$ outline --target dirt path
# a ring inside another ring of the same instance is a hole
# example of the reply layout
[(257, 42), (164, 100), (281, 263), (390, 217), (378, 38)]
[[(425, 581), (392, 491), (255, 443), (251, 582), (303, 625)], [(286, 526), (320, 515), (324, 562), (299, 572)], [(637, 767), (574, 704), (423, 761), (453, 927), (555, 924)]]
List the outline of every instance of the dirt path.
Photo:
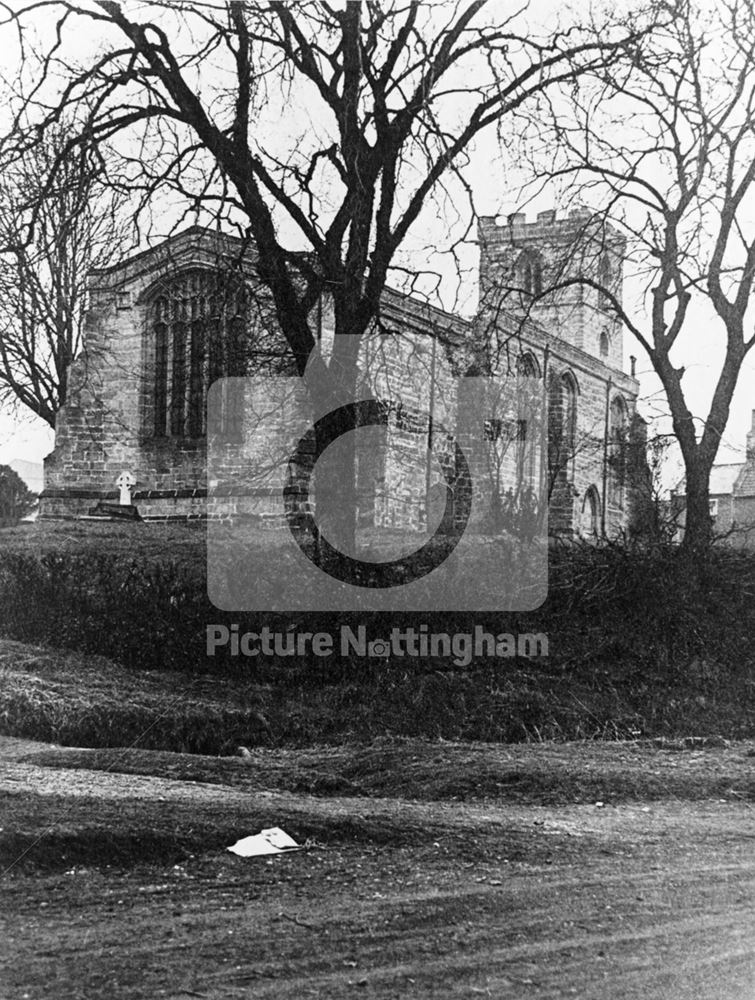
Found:
[[(0, 740), (0, 838), (6, 863), (34, 845), (3, 878), (1, 1000), (175, 998), (444, 998), (627, 1000), (755, 1000), (755, 809), (739, 792), (732, 801), (630, 800), (599, 806), (592, 803), (540, 806), (489, 797), (483, 801), (445, 802), (361, 795), (323, 797), (260, 786), (260, 774), (247, 778), (237, 762), (216, 762), (215, 781), (208, 765), (175, 755), (129, 760), (128, 767), (151, 773), (114, 773), (86, 768), (86, 752), (49, 750), (37, 744)], [(314, 844), (309, 850), (273, 859), (239, 859), (222, 850), (234, 838), (275, 822)], [(727, 774), (726, 754), (710, 754), (710, 769)], [(579, 750), (561, 747), (560, 755), (585, 766)], [(475, 758), (488, 767), (496, 752), (475, 750)], [(206, 780), (187, 780), (196, 767)], [(602, 747), (597, 756), (608, 763), (611, 755)], [(742, 762), (732, 752), (733, 776)], [(522, 750), (516, 767), (527, 767)]]

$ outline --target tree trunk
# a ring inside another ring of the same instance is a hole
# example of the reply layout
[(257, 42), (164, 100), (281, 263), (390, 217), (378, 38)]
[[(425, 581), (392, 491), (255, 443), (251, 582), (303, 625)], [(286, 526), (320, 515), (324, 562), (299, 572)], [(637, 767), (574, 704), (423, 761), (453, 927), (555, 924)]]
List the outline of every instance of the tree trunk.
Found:
[[(348, 556), (356, 556), (356, 528), (357, 520), (356, 473), (357, 447), (356, 434), (350, 433), (356, 429), (355, 413), (344, 406), (333, 411), (318, 423), (319, 434), (316, 443), (318, 458), (315, 470), (315, 491), (316, 519), (320, 536), (325, 538), (333, 548)], [(325, 551), (320, 548), (321, 557)]]
[(348, 558), (356, 556), (357, 498), (356, 492), (357, 442), (355, 431), (359, 423), (358, 409), (354, 406), (358, 371), (355, 357), (343, 364), (336, 347), (330, 365), (311, 375), (308, 384), (315, 420), (315, 464), (312, 495), (314, 501), (317, 539), (316, 559), (323, 569), (338, 569)]
[(712, 540), (712, 523), (710, 514), (709, 495), (710, 469), (705, 467), (699, 462), (687, 463), (686, 478), (686, 500), (685, 525), (682, 548), (689, 553), (700, 553), (708, 548)]

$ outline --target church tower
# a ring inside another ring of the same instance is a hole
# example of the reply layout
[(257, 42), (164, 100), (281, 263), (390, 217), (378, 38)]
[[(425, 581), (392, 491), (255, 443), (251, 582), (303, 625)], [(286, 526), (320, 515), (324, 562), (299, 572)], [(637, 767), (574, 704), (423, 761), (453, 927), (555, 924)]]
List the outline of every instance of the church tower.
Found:
[[(602, 361), (610, 367), (621, 369), (623, 361), (622, 325), (611, 308), (611, 295), (621, 303), (625, 238), (599, 217), (582, 208), (576, 208), (559, 221), (554, 210), (540, 212), (534, 222), (528, 222), (523, 212), (506, 217), (481, 217), (478, 228), (481, 255), (480, 272), (480, 312), (530, 319), (540, 325), (550, 337), (556, 337)], [(600, 288), (578, 282), (580, 277), (594, 281)]]

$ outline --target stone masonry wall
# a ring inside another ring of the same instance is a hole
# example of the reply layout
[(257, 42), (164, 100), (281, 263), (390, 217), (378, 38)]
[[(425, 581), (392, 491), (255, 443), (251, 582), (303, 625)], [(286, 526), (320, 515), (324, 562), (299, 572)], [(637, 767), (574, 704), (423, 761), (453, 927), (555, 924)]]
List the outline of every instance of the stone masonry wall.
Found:
[(85, 332), (85, 349), (72, 365), (68, 401), (58, 414), (55, 448), (45, 461), (45, 487), (41, 499), (41, 517), (84, 514), (98, 499), (114, 499), (115, 481), (122, 470), (128, 470), (137, 477), (133, 499), (147, 516), (170, 517), (204, 513), (205, 504), (196, 502), (206, 495), (206, 443), (205, 439), (156, 438), (149, 423), (155, 348), (148, 317), (151, 298), (170, 277), (192, 268), (225, 269), (231, 266), (250, 273), (252, 263), (238, 241), (196, 227), (152, 250), (141, 253), (119, 265), (91, 274)]

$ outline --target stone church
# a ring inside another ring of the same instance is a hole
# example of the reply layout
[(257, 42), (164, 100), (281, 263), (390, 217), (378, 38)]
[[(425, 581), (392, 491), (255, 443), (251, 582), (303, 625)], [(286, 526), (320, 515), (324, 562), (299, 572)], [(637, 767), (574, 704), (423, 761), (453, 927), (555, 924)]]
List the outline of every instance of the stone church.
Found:
[[(636, 413), (638, 382), (623, 370), (623, 332), (609, 307), (611, 296), (621, 299), (624, 245), (620, 234), (579, 208), (561, 220), (550, 210), (528, 222), (524, 215), (479, 219), (480, 297), (477, 313), (471, 321), (430, 306), (414, 296), (385, 291), (377, 330), (364, 341), (392, 345), (388, 367), (398, 383), (407, 352), (425, 358), (425, 374), (419, 379), (412, 405), (387, 403), (382, 442), (357, 474), (374, 486), (366, 502), (373, 524), (415, 525), (423, 521), (430, 481), (418, 473), (414, 483), (390, 457), (391, 450), (430, 449), (434, 400), (449, 375), (484, 375), (503, 370), (528, 377), (548, 402), (547, 441), (540, 450), (524, 420), (514, 421), (511, 453), (503, 467), (518, 465), (520, 478), (547, 500), (550, 534), (595, 538), (631, 532), (640, 505), (641, 488), (630, 473), (632, 447), (643, 452), (643, 423)], [(124, 471), (134, 483), (131, 499), (143, 519), (190, 520), (244, 513), (266, 523), (268, 490), (227, 469), (208, 466), (207, 399), (213, 382), (222, 378), (293, 371), (268, 298), (255, 279), (254, 253), (235, 237), (194, 226), (91, 277), (83, 350), (72, 365), (67, 402), (58, 415), (54, 450), (46, 459), (40, 516), (47, 518), (85, 517), (99, 502), (119, 500), (117, 482)], [(222, 433), (233, 442), (239, 416), (229, 402), (221, 404)], [(317, 318), (321, 343), (328, 341), (328, 303), (321, 303)], [(484, 431), (489, 443), (503, 439), (503, 421), (488, 420)], [(498, 502), (514, 503), (510, 480), (503, 474)], [(385, 386), (372, 385), (370, 395), (386, 396)], [(578, 282), (581, 276), (593, 279), (603, 290)], [(445, 406), (446, 423), (454, 420), (453, 406)], [(373, 485), (380, 479), (393, 485), (382, 491)]]

